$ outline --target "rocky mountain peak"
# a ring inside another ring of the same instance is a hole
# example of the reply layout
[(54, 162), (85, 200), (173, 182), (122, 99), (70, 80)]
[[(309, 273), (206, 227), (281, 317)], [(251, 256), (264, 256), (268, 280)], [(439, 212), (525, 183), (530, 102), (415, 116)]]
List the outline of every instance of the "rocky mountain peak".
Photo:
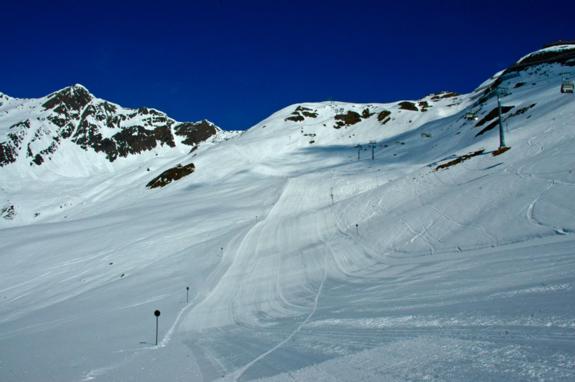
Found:
[[(95, 97), (82, 85), (76, 84), (57, 91), (41, 99), (41, 107), (36, 109), (37, 100), (24, 100), (19, 110), (26, 109), (29, 103), (29, 113), (23, 118), (17, 108), (9, 109), (0, 118), (0, 131), (6, 131), (6, 136), (0, 136), (0, 167), (16, 162), (19, 158), (26, 160), (32, 166), (41, 165), (52, 158), (64, 141), (69, 141), (79, 146), (86, 151), (91, 150), (103, 154), (108, 161), (112, 162), (119, 158), (134, 155), (161, 147), (173, 148), (180, 146), (193, 148), (216, 134), (221, 130), (208, 121), (194, 122), (178, 122), (156, 109), (145, 107), (134, 109), (125, 108)], [(17, 114), (19, 119), (11, 118)]]
[(47, 97), (48, 99), (42, 106), (46, 109), (54, 109), (62, 105), (70, 110), (79, 110), (86, 106), (94, 98), (87, 88), (79, 84), (76, 84), (62, 89), (51, 94)]

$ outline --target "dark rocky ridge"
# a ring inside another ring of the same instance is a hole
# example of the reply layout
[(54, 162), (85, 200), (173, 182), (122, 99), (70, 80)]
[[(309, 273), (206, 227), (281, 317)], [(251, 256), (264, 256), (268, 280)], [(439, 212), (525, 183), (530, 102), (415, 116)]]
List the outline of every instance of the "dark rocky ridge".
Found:
[(92, 97), (88, 90), (79, 84), (63, 89), (48, 96), (49, 99), (41, 106), (47, 109), (53, 109), (57, 107), (63, 107), (72, 110), (78, 110), (83, 107), (91, 101)]
[[(138, 109), (126, 109), (94, 97), (82, 85), (74, 85), (49, 95), (41, 105), (42, 111), (32, 110), (30, 118), (12, 126), (6, 140), (0, 143), (0, 167), (14, 162), (21, 156), (27, 157), (30, 165), (40, 165), (50, 160), (64, 140), (68, 140), (87, 150), (92, 150), (104, 154), (109, 161), (113, 161), (120, 157), (134, 155), (163, 146), (174, 147), (180, 142), (194, 150), (197, 145), (218, 133), (219, 128), (207, 120), (199, 122), (178, 122), (157, 110), (143, 107)], [(22, 142), (28, 134), (33, 134), (27, 147), (22, 148)]]

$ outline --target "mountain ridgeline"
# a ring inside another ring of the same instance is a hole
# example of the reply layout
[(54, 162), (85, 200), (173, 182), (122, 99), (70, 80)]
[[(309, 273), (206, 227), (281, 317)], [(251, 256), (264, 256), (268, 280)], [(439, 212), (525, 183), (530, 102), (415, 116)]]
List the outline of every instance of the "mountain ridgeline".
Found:
[(96, 98), (82, 85), (75, 85), (60, 90), (40, 99), (21, 100), (1, 95), (0, 108), (4, 115), (0, 117), (0, 131), (7, 131), (4, 137), (0, 136), (0, 167), (9, 165), (17, 161), (27, 161), (32, 166), (39, 166), (52, 159), (64, 142), (68, 141), (86, 150), (93, 150), (104, 155), (109, 162), (164, 146), (172, 148), (181, 145), (194, 149), (201, 143), (216, 135), (221, 130), (207, 119), (199, 122), (178, 122), (158, 110), (144, 107), (136, 109), (128, 109), (101, 99)]
[[(224, 131), (207, 120), (196, 122), (178, 122), (162, 112), (152, 108), (129, 109), (95, 97), (82, 85), (70, 86), (38, 99), (18, 99), (0, 93), (0, 168), (20, 175), (30, 170), (33, 178), (45, 170), (66, 176), (84, 176), (110, 167), (111, 163), (128, 163), (147, 170), (147, 176), (157, 176), (147, 185), (164, 186), (178, 179), (185, 172), (174, 164), (191, 163), (188, 155), (203, 143), (219, 141), (242, 135), (240, 146), (246, 149), (251, 136), (257, 136), (275, 150), (265, 157), (272, 160), (281, 152), (309, 151), (324, 147), (347, 147), (360, 150), (375, 149), (375, 143), (388, 154), (392, 148), (407, 145), (403, 138), (411, 131), (419, 130), (417, 145), (426, 145), (428, 140), (433, 140), (432, 147), (438, 146), (437, 137), (447, 138), (453, 135), (469, 135), (473, 142), (492, 136), (499, 125), (499, 113), (506, 123), (531, 118), (535, 108), (542, 107), (523, 96), (498, 108), (495, 99), (496, 90), (511, 94), (516, 92), (530, 94), (550, 76), (564, 76), (575, 64), (575, 45), (571, 43), (557, 43), (527, 55), (506, 69), (489, 79), (468, 95), (461, 95), (451, 92), (442, 92), (429, 95), (418, 100), (404, 100), (383, 104), (357, 104), (341, 102), (304, 103), (288, 106), (242, 133)], [(257, 152), (262, 155), (260, 146), (248, 152), (251, 159)], [(401, 158), (410, 147), (404, 146), (404, 152), (393, 153), (394, 157)], [(298, 131), (298, 138), (282, 137)], [(443, 140), (447, 156), (453, 154), (446, 144)], [(174, 170), (167, 178), (161, 171)], [(202, 157), (203, 148), (192, 155)], [(457, 119), (452, 123), (447, 118), (451, 116)], [(164, 163), (163, 159), (176, 162)], [(125, 158), (135, 159), (128, 161), (121, 161)], [(188, 173), (197, 172), (195, 167)]]

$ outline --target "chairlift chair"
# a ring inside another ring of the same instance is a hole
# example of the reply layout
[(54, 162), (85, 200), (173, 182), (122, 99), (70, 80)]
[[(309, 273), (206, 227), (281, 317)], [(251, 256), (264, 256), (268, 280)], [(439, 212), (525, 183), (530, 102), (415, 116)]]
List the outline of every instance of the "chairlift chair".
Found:
[(467, 120), (471, 120), (475, 121), (478, 120), (478, 117), (476, 113), (474, 112), (467, 112), (464, 117)]
[(573, 81), (565, 80), (562, 82), (561, 89), (561, 93), (574, 93), (575, 86)]

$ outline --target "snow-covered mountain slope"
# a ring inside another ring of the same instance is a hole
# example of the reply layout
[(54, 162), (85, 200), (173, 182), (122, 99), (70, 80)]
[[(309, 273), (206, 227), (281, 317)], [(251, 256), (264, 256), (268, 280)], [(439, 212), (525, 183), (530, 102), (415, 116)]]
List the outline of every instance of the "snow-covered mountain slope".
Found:
[[(2, 196), (15, 205), (13, 220), (3, 219), (0, 241), (0, 379), (8, 381), (56, 381), (253, 380), (391, 381), (424, 380), (566, 381), (575, 379), (575, 235), (575, 203), (572, 199), (575, 158), (575, 96), (559, 92), (563, 78), (575, 73), (569, 46), (556, 55), (538, 51), (490, 79), (469, 95), (442, 93), (419, 100), (365, 105), (331, 102), (289, 105), (242, 134), (201, 144), (193, 153), (128, 158), (112, 171), (94, 171), (90, 177), (68, 177), (29, 164), (25, 175), (2, 166)], [(145, 188), (151, 179), (178, 164), (194, 164), (194, 173), (160, 188)], [(501, 102), (510, 150), (497, 155), (498, 135), (495, 89), (508, 89)], [(154, 346), (154, 309), (161, 309), (159, 346)], [(186, 286), (190, 287), (190, 302), (186, 303)]]
[(109, 183), (121, 183), (115, 192), (120, 192), (126, 174), (138, 172), (143, 177), (149, 177), (160, 170), (163, 163), (170, 163), (197, 149), (203, 144), (209, 144), (232, 137), (238, 133), (224, 131), (207, 120), (196, 122), (178, 122), (159, 111), (150, 108), (128, 109), (95, 97), (82, 85), (73, 85), (39, 99), (17, 99), (0, 94), (0, 175), (4, 181), (0, 185), (0, 208), (12, 211), (4, 216), (10, 221), (0, 220), (10, 225), (43, 221), (54, 214), (64, 216), (70, 207), (85, 204), (96, 194), (101, 198), (110, 190)]

